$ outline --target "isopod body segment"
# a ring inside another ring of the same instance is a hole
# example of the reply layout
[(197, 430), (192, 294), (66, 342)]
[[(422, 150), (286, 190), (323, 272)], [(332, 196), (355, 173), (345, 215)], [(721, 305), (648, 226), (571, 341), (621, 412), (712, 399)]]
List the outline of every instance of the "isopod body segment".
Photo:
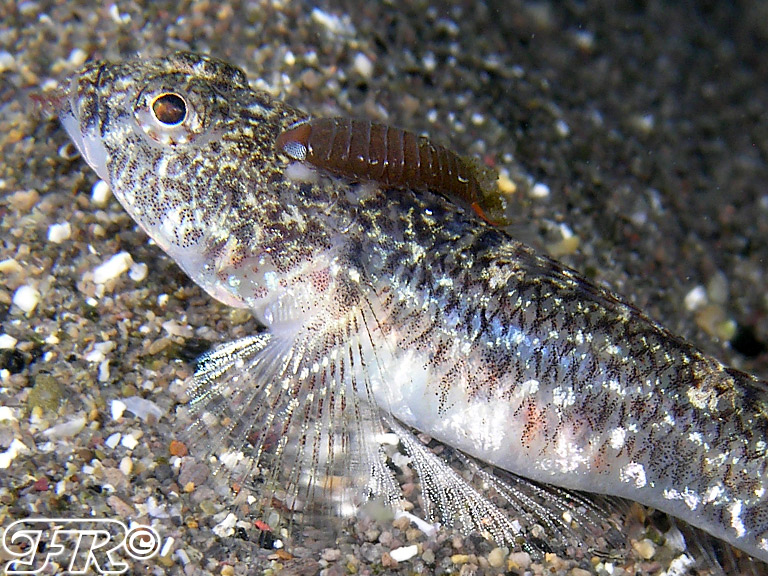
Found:
[(428, 190), (439, 194), (460, 205), (471, 208), (484, 220), (492, 224), (480, 206), (481, 188), (471, 165), (453, 152), (409, 131), (364, 120), (341, 118), (316, 118), (293, 125), (279, 135), (275, 143), (277, 149), (293, 160), (304, 162), (338, 176), (356, 180), (377, 182), (386, 187), (398, 189)]

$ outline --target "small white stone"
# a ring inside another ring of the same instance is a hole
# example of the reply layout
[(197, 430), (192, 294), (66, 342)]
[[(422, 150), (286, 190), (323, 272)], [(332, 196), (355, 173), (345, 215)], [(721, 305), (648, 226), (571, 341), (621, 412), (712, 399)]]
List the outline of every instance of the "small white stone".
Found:
[(170, 336), (180, 336), (186, 338), (190, 338), (194, 336), (194, 332), (191, 326), (187, 324), (182, 324), (175, 320), (168, 320), (162, 323), (162, 327)]
[(0, 349), (14, 349), (18, 341), (17, 339), (13, 337), (8, 334), (2, 333), (4, 334), (0, 334)]
[(353, 36), (356, 32), (355, 28), (351, 23), (349, 16), (340, 17), (335, 14), (323, 11), (319, 8), (314, 8), (311, 13), (311, 17), (313, 21), (325, 27), (330, 32), (336, 36)]
[(485, 116), (478, 112), (476, 112), (472, 114), (470, 119), (473, 125), (479, 126), (485, 123)]
[(47, 437), (53, 439), (58, 439), (72, 437), (79, 433), (85, 426), (87, 422), (86, 418), (84, 415), (54, 426), (43, 431), (43, 434)]
[(63, 222), (65, 223), (54, 224), (49, 227), (48, 232), (48, 241), (54, 243), (59, 244), (67, 240), (71, 237), (71, 226), (69, 222)]
[(30, 451), (24, 443), (16, 439), (13, 439), (8, 449), (4, 452), (0, 453), (0, 469), (7, 469), (15, 458), (20, 454), (28, 454)]
[(548, 197), (550, 194), (550, 188), (545, 184), (541, 183), (537, 183), (530, 189), (530, 195), (531, 197), (540, 199)]
[(106, 359), (108, 354), (116, 348), (116, 343), (109, 341), (102, 342), (93, 344), (92, 349), (84, 355), (84, 360), (94, 363), (101, 363)]
[(698, 285), (688, 292), (684, 298), (684, 305), (688, 311), (694, 311), (705, 305), (708, 301), (706, 289), (702, 286)]
[(8, 70), (12, 70), (16, 68), (16, 61), (14, 57), (10, 52), (4, 50), (0, 52), (0, 73)]
[(106, 359), (99, 363), (98, 376), (98, 382), (105, 382), (109, 380), (110, 374), (109, 365), (109, 361), (110, 360)]
[(158, 420), (164, 416), (165, 411), (153, 401), (145, 399), (139, 396), (130, 396), (122, 399), (122, 402), (128, 411), (132, 412), (136, 416), (145, 421), (147, 420), (150, 415)]
[(41, 296), (39, 291), (33, 287), (28, 285), (22, 285), (15, 292), (12, 299), (13, 304), (25, 313), (29, 314), (34, 310), (40, 301)]
[(109, 436), (105, 441), (105, 445), (111, 449), (115, 449), (119, 443), (122, 437), (122, 433), (116, 432)]
[(373, 64), (369, 58), (364, 54), (359, 52), (355, 55), (353, 65), (355, 71), (361, 76), (366, 79), (370, 79), (373, 74)]
[[(160, 557), (167, 557), (173, 549), (173, 546), (175, 542), (175, 537), (166, 537), (162, 548), (160, 552)], [(188, 556), (186, 556), (187, 562), (182, 561), (182, 564), (186, 564), (189, 560)], [(179, 552), (183, 552), (183, 549), (180, 549)], [(180, 554), (179, 556), (180, 560), (182, 558)]]
[(135, 282), (141, 282), (147, 277), (148, 273), (148, 266), (144, 263), (134, 263), (130, 268), (129, 273), (129, 277)]
[(130, 254), (126, 252), (120, 252), (93, 270), (93, 281), (97, 284), (103, 284), (110, 280), (118, 277), (130, 269), (133, 263), (133, 260)]
[(0, 406), (0, 422), (5, 421), (17, 421), (18, 419), (14, 413), (13, 409), (7, 406)]
[(555, 129), (559, 136), (564, 138), (570, 135), (570, 129), (567, 123), (563, 119), (558, 119), (555, 124)]
[(10, 274), (14, 274), (22, 271), (23, 269), (21, 265), (13, 258), (9, 258), (4, 260), (0, 261), (0, 273)]
[(127, 457), (122, 458), (119, 465), (119, 468), (122, 473), (127, 476), (130, 476), (133, 468), (133, 462), (131, 458), (126, 456)]
[(84, 64), (88, 57), (88, 53), (80, 48), (73, 49), (68, 58), (68, 62), (75, 68), (79, 68)]
[(226, 537), (234, 535), (234, 528), (237, 522), (237, 518), (233, 513), (229, 513), (220, 523), (213, 527), (212, 531), (219, 537)]
[(134, 433), (130, 433), (122, 437), (121, 443), (124, 447), (130, 450), (135, 449), (138, 445), (138, 440)]
[(109, 186), (106, 182), (102, 180), (98, 180), (92, 187), (92, 195), (91, 197), (94, 204), (98, 206), (104, 206), (108, 201), (111, 195), (111, 190)]
[(402, 562), (408, 560), (418, 554), (418, 545), (413, 545), (409, 546), (405, 546), (394, 549), (389, 553), (392, 559), (398, 562)]
[(437, 533), (438, 526), (436, 524), (432, 524), (409, 512), (405, 511), (398, 511), (395, 515), (395, 520), (404, 517), (408, 518), (410, 522), (414, 523), (418, 529), (422, 531), (426, 535), (430, 537)]
[(120, 400), (113, 400), (111, 403), (111, 415), (113, 420), (117, 420), (122, 417), (127, 407), (125, 403)]

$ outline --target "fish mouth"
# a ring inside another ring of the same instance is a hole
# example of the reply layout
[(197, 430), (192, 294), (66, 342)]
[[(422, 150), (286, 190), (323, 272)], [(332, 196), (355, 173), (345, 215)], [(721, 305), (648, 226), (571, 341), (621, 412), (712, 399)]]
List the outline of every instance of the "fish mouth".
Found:
[[(98, 85), (94, 86), (92, 82), (88, 79), (88, 75), (83, 72), (72, 77), (67, 84), (42, 93), (33, 94), (32, 98), (44, 109), (58, 116), (59, 120), (83, 158), (102, 180), (108, 180), (107, 163), (109, 156), (98, 126), (99, 120), (88, 124), (83, 121), (82, 110), (87, 109), (93, 109), (98, 107)], [(99, 117), (97, 112), (95, 118)]]

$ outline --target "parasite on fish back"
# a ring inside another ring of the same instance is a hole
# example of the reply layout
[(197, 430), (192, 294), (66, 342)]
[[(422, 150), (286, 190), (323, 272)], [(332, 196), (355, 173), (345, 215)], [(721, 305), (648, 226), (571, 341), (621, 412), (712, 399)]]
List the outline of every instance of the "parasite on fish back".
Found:
[(339, 176), (380, 183), (385, 186), (400, 189), (427, 190), (441, 194), (461, 205), (469, 207), (482, 219), (493, 224), (481, 206), (482, 190), (474, 169), (468, 162), (443, 146), (432, 143), (429, 139), (401, 129), (364, 120), (343, 118), (316, 118), (293, 125), (276, 137), (276, 147), (292, 159), (305, 162)]
[[(203, 290), (224, 303), (250, 309), (264, 331), (218, 347), (202, 358), (191, 384), (191, 407), (200, 429), (199, 450), (211, 449), (230, 474), (249, 480), (260, 504), (300, 515), (314, 509), (349, 515), (371, 497), (402, 509), (394, 455), (382, 439), (392, 434), (418, 476), (425, 519), (481, 532), (510, 547), (542, 552), (555, 548), (583, 568), (592, 570), (589, 537), (606, 542), (600, 514), (583, 492), (625, 499), (663, 511), (752, 557), (763, 570), (768, 553), (768, 383), (723, 365), (667, 331), (623, 299), (457, 207), (476, 202), (477, 189), (454, 155), (399, 131), (341, 120), (306, 121), (307, 114), (250, 87), (242, 71), (214, 58), (183, 52), (159, 59), (90, 64), (49, 100), (86, 161), (106, 181), (128, 213)], [(275, 154), (275, 145), (286, 155), (341, 176), (302, 181), (291, 179)], [(451, 448), (439, 454), (428, 449), (414, 429)]]

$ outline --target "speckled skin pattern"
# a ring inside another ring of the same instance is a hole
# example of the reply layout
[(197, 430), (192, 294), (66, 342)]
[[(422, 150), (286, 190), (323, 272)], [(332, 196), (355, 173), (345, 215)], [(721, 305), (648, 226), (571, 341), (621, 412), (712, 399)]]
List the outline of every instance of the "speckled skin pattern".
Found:
[[(276, 338), (324, 343), (352, 333), (367, 343), (360, 352), (371, 371), (370, 393), (379, 406), (398, 419), (476, 457), (526, 477), (564, 487), (624, 497), (665, 511), (768, 562), (768, 385), (698, 352), (618, 297), (457, 208), (436, 194), (385, 190), (316, 174), (289, 178), (289, 160), (274, 151), (277, 134), (308, 116), (250, 88), (242, 72), (218, 60), (181, 52), (165, 59), (90, 65), (54, 98), (61, 119), (90, 165), (105, 179), (130, 215), (202, 287), (224, 303), (249, 308)], [(183, 122), (166, 127), (153, 116), (152, 105), (158, 96), (168, 92), (181, 95), (188, 107)], [(320, 362), (326, 350), (313, 350)]]

